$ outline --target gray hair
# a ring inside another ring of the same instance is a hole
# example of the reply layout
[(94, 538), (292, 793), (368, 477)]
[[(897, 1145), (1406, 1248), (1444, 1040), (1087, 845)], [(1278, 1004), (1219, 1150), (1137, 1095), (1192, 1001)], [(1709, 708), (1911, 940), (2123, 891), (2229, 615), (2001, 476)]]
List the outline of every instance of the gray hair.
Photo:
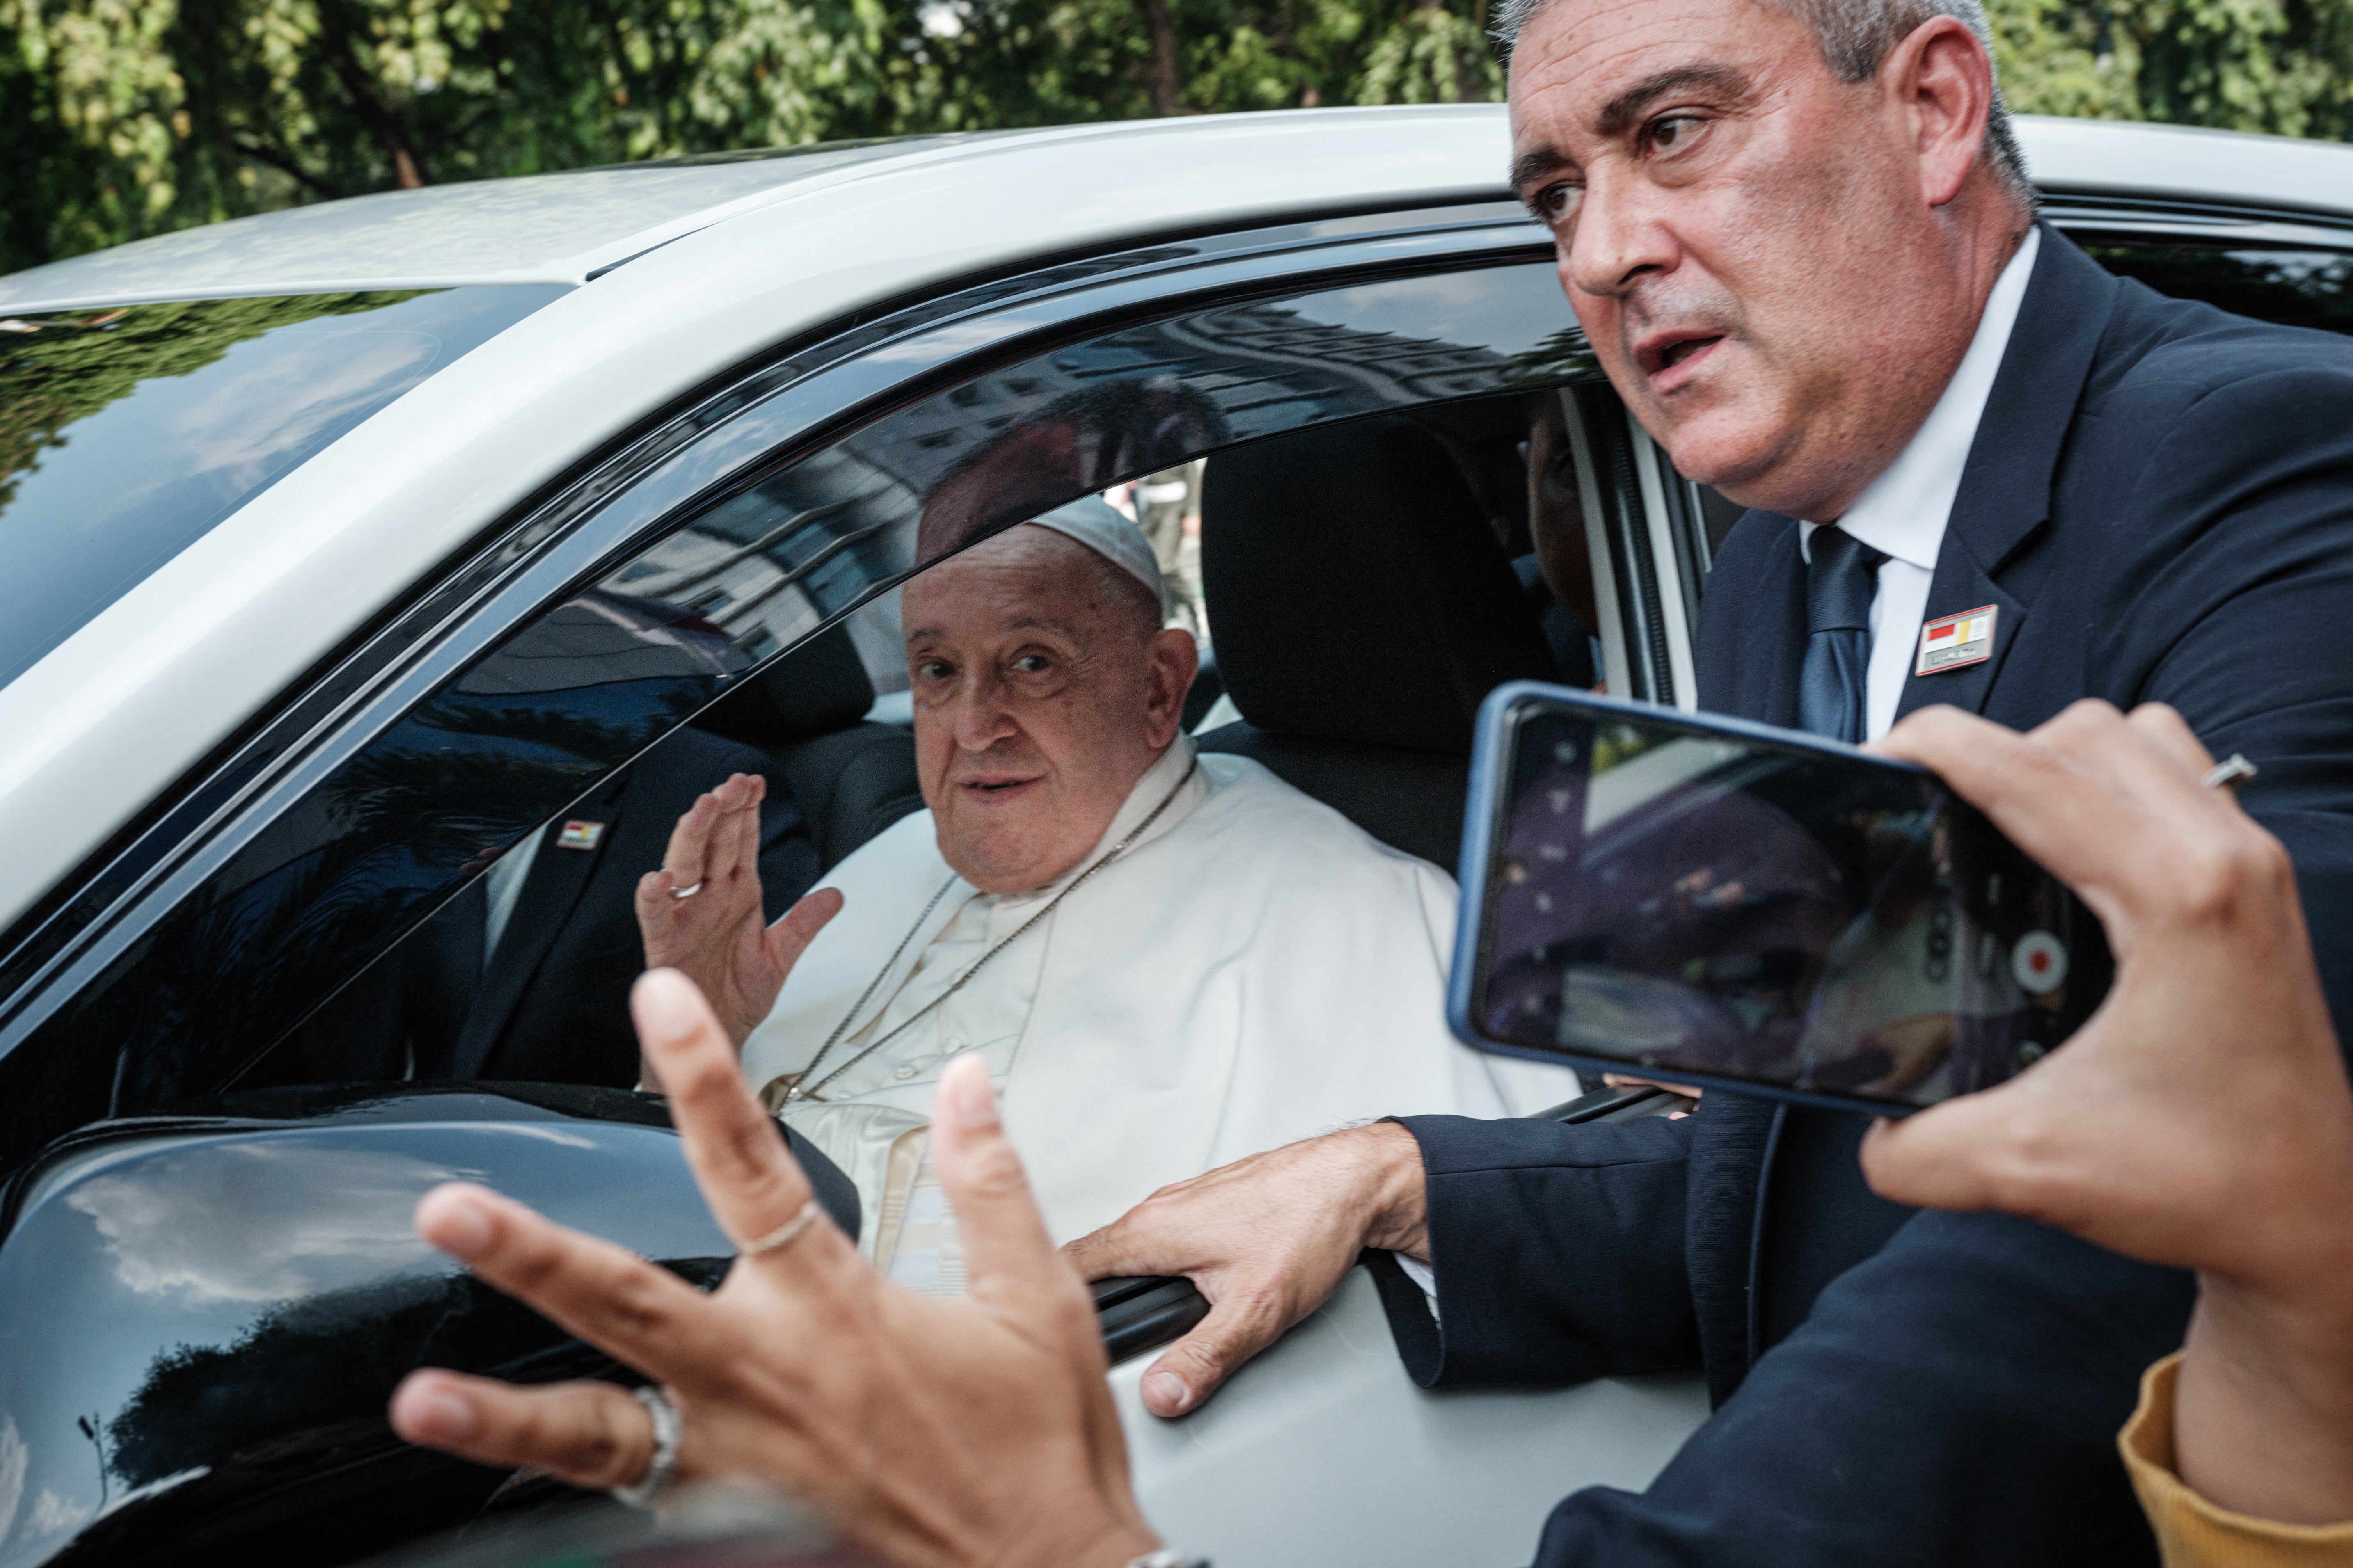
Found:
[[(1992, 52), (1989, 26), (1982, 0), (1757, 0), (1798, 16), (1813, 32), (1825, 62), (1837, 79), (1851, 85), (1870, 79), (1901, 40), (1936, 16), (1947, 16), (1961, 21)], [(1981, 152), (2002, 184), (2032, 209), (2036, 196), (1997, 79)], [(1507, 61), (1523, 31), (1549, 0), (1501, 0), (1494, 11), (1491, 34)]]

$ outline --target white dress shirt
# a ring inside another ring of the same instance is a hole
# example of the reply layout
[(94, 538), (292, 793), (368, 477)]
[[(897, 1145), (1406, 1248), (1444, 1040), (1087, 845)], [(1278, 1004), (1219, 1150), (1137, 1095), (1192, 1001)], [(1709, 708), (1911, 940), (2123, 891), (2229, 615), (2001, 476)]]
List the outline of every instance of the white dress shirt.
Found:
[[(1929, 416), (1902, 452), (1861, 494), (1837, 523), (1850, 535), (1888, 556), (1879, 570), (1870, 618), (1871, 648), (1866, 693), (1866, 739), (1877, 739), (1890, 729), (1915, 655), (1937, 555), (1978, 425), (2014, 326), (2039, 247), (2039, 228), (2032, 229), (1995, 282), (1969, 347)], [(1801, 552), (1810, 563), (1814, 522), (1800, 524)]]

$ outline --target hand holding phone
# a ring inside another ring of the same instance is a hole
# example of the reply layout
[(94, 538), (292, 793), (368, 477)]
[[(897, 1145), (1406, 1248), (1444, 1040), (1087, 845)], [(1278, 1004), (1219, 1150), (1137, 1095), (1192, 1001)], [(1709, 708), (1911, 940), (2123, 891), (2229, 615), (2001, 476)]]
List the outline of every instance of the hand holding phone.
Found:
[(1899, 1113), (2008, 1079), (2073, 1033), (2105, 993), (2112, 966), (2097, 921), (2079, 900), (1927, 771), (1798, 732), (1624, 703), (1562, 689), (1519, 682), (1492, 693), (1481, 713), (1463, 843), (1464, 904), (1449, 1013), (1458, 1036), (1487, 1050), (1778, 1098)]

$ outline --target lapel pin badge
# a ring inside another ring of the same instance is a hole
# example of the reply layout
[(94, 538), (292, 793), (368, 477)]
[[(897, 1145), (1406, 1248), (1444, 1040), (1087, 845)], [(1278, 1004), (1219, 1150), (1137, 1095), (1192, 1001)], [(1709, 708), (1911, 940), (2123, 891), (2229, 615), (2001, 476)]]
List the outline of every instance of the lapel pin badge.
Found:
[(596, 849), (607, 826), (600, 822), (579, 820), (567, 820), (561, 827), (556, 845), (563, 848), (587, 851)]
[(1986, 605), (1924, 623), (1914, 672), (1917, 677), (1935, 674), (1986, 661), (1991, 656), (1998, 605)]

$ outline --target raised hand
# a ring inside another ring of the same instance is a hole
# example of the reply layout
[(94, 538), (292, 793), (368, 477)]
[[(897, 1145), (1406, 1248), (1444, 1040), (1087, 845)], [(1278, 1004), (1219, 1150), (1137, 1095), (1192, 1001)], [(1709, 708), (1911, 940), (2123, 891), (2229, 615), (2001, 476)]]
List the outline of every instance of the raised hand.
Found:
[[(484, 1279), (662, 1384), (681, 1415), (677, 1479), (753, 1481), (807, 1499), (856, 1546), (896, 1565), (1025, 1564), (1043, 1568), (1116, 1568), (1157, 1545), (1134, 1506), (1095, 1313), (1079, 1277), (1055, 1254), (1000, 1121), (978, 1056), (954, 1062), (941, 1079), (932, 1131), (934, 1156), (963, 1237), (971, 1292), (964, 1300), (924, 1300), (875, 1274), (828, 1220), (794, 1228), (812, 1189), (747, 1087), (713, 1015), (682, 976), (659, 970), (640, 979), (632, 1003), (644, 1048), (667, 1082), (690, 1163), (721, 1227), (746, 1247), (718, 1291), (707, 1297), (623, 1248), (566, 1230), (480, 1187), (451, 1184), (428, 1194), (417, 1209), (418, 1232)], [(390, 1418), (403, 1437), (491, 1465), (532, 1468), (584, 1487), (633, 1485), (647, 1473), (654, 1441), (651, 1416), (632, 1396), (607, 1383), (522, 1388), (447, 1372), (415, 1373), (393, 1396)], [(756, 1238), (791, 1237), (762, 1251)]]
[(2227, 793), (2200, 784), (2211, 760), (2178, 713), (2152, 704), (2126, 717), (2103, 703), (2081, 702), (2025, 737), (1950, 709), (1923, 710), (1894, 729), (1883, 748), (1933, 768), (2095, 910), (2118, 961), (2109, 996), (2073, 1039), (2011, 1081), (1873, 1128), (1862, 1153), (1873, 1189), (1896, 1201), (1945, 1208), (1996, 1208), (2045, 1222), (2129, 1256), (2200, 1271), (2200, 1290), (2175, 1394), (2174, 1450), (2180, 1477), (2212, 1503), (2268, 1519), (2318, 1524), (2353, 1518), (2353, 1095), (2321, 991), (2287, 854)]
[(1234, 1371), (1323, 1304), (1366, 1247), (1425, 1255), (1425, 1174), (1417, 1141), (1399, 1124), (1379, 1123), (1293, 1143), (1163, 1188), (1113, 1224), (1069, 1244), (1063, 1253), (1086, 1279), (1143, 1276), (1187, 1276), (1211, 1304), (1210, 1314), (1157, 1359), (1138, 1384), (1145, 1404), (1156, 1415), (1176, 1416), (1198, 1406)]
[[(640, 879), (634, 900), (648, 969), (674, 968), (691, 979), (708, 999), (728, 1037), (738, 1048), (768, 1013), (801, 952), (843, 904), (839, 891), (822, 888), (803, 898), (773, 928), (765, 922), (758, 866), (765, 778), (739, 773), (702, 796), (678, 821), (666, 849), (663, 868)], [(659, 1087), (649, 1061), (644, 1082)]]

